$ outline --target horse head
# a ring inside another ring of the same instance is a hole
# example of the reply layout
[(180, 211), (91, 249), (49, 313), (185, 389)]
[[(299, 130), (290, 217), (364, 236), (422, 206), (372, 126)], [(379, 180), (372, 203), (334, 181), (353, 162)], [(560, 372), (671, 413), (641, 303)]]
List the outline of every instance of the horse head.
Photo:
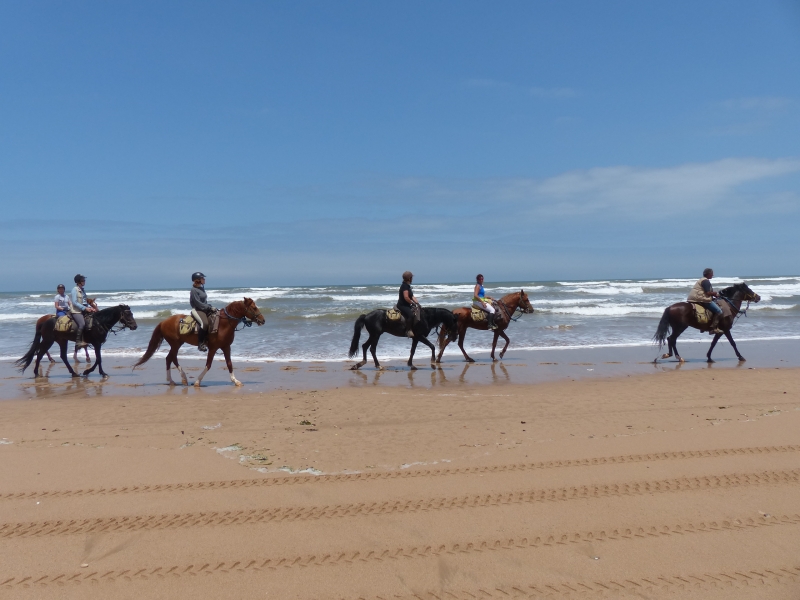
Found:
[(533, 313), (534, 309), (526, 293), (522, 289), (520, 292), (519, 308), (523, 313), (528, 314)]
[(741, 294), (742, 301), (752, 302), (756, 303), (760, 301), (761, 297), (750, 288), (746, 283), (742, 282), (733, 285), (720, 291), (720, 295), (733, 300), (733, 297), (737, 294)]
[(265, 319), (263, 315), (252, 299), (245, 297), (244, 300), (245, 313), (245, 317), (252, 321), (256, 322), (256, 324), (260, 326), (265, 323)]
[(122, 324), (123, 328), (127, 328), (131, 330), (136, 330), (138, 326), (135, 320), (132, 312), (129, 306), (120, 303), (119, 308), (121, 312), (119, 320)]

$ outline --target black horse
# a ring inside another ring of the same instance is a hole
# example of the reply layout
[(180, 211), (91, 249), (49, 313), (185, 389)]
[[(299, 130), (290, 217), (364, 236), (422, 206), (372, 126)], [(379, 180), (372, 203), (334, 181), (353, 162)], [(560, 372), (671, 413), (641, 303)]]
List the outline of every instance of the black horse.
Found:
[[(684, 361), (677, 352), (676, 340), (689, 326), (704, 331), (708, 331), (708, 325), (699, 323), (696, 316), (694, 308), (690, 302), (681, 302), (672, 305), (665, 310), (658, 326), (654, 339), (661, 347), (666, 340), (668, 347), (668, 352), (662, 355), (661, 359), (667, 359), (674, 355), (680, 363)], [(731, 330), (741, 310), (742, 301), (753, 302), (760, 302), (760, 296), (754, 292), (743, 282), (724, 289), (719, 292), (721, 299), (720, 304), (726, 304), (731, 308), (730, 314), (720, 318), (718, 326), (722, 333), (715, 334), (707, 354), (707, 362), (712, 364), (711, 353), (723, 333), (730, 343), (740, 362), (744, 362), (745, 358), (740, 354), (731, 334)], [(671, 327), (672, 333), (668, 335)]]
[[(109, 376), (103, 371), (100, 348), (107, 338), (109, 331), (118, 331), (111, 329), (118, 324), (122, 324), (119, 330), (127, 328), (135, 330), (138, 326), (128, 305), (119, 305), (94, 312), (92, 328), (84, 330), (84, 340), (94, 347), (96, 362), (91, 368), (84, 370), (82, 375), (87, 376), (97, 368), (104, 378)], [(77, 331), (73, 329), (66, 332), (55, 331), (56, 318), (54, 317), (37, 326), (34, 339), (27, 353), (14, 364), (23, 372), (31, 363), (36, 355), (34, 374), (38, 378), (40, 361), (55, 341), (60, 347), (60, 357), (69, 370), (73, 377), (81, 377), (73, 369), (68, 361), (67, 348), (67, 342), (76, 340)]]
[[(350, 358), (356, 357), (362, 328), (366, 327), (369, 337), (367, 341), (362, 345), (363, 353), (363, 360), (352, 367), (351, 370), (357, 370), (367, 362), (367, 349), (369, 348), (377, 369), (382, 369), (376, 355), (376, 348), (380, 337), (384, 332), (399, 337), (406, 337), (405, 326), (402, 320), (388, 320), (387, 311), (382, 309), (377, 309), (368, 314), (363, 314), (358, 317), (354, 327), (354, 332), (349, 353)], [(454, 341), (458, 333), (456, 316), (450, 311), (443, 308), (433, 308), (423, 307), (421, 313), (421, 319), (413, 328), (414, 337), (412, 342), (411, 351), (407, 365), (413, 370), (417, 368), (411, 363), (417, 346), (420, 341), (430, 348), (432, 353), (431, 365), (434, 369), (436, 362), (435, 353), (435, 346), (426, 338), (435, 327), (441, 327), (441, 331), (446, 333), (448, 341)]]

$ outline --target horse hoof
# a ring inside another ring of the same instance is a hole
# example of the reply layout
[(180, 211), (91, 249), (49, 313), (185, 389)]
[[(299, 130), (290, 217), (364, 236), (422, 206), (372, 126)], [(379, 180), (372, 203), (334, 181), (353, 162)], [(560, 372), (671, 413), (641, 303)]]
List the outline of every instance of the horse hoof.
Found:
[(739, 358), (738, 356), (739, 362), (746, 362), (746, 360), (743, 356), (739, 356)]
[(685, 363), (685, 360), (679, 357), (678, 358), (678, 362), (681, 363)]
[(198, 381), (194, 383), (194, 387), (199, 389), (201, 386), (200, 382)]
[(711, 364), (716, 362), (713, 359), (709, 358), (707, 359), (707, 363)]
[(360, 366), (361, 365), (354, 365), (348, 369), (354, 371), (359, 370)]
[(72, 373), (72, 378), (80, 378), (81, 376), (80, 374), (76, 373)]
[(238, 380), (237, 380), (233, 382), (236, 387), (241, 387), (243, 384)]
[(673, 355), (669, 354), (664, 354), (659, 358), (663, 359), (667, 359), (671, 357)]
[(417, 370), (417, 367), (412, 365), (409, 365), (409, 370), (412, 371)]

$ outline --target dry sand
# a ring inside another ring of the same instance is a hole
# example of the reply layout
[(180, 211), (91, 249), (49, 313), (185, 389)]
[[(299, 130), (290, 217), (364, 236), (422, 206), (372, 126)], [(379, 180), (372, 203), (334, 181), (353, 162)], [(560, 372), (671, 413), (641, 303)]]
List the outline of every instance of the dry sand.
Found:
[(0, 598), (400, 598), (438, 599), (603, 597), (727, 599), (734, 598), (798, 599), (800, 588), (800, 369), (712, 369), (537, 384), (416, 389), (373, 387), (235, 394), (38, 398), (0, 402)]

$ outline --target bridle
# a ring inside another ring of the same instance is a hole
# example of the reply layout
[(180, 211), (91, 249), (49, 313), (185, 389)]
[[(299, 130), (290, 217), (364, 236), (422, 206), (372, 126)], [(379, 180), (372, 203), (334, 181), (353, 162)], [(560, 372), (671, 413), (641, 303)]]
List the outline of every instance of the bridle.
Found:
[[(252, 327), (253, 322), (257, 320), (258, 314), (249, 307), (245, 306), (245, 315), (241, 317), (236, 317), (229, 314), (226, 308), (222, 308), (220, 312), (222, 316), (229, 320), (236, 321), (236, 325), (234, 327), (234, 331), (240, 331), (245, 327)], [(243, 325), (240, 330), (239, 325)]]
[[(509, 314), (510, 312), (506, 304), (501, 300), (497, 300), (498, 305), (500, 305), (507, 319), (511, 322), (515, 322), (521, 318), (525, 314), (525, 310), (518, 304), (513, 313)], [(520, 312), (519, 316), (513, 317), (518, 313), (516, 312)], [(522, 299), (520, 296), (520, 305)]]
[(751, 301), (755, 300), (757, 294), (751, 290), (743, 294), (742, 300), (747, 302), (746, 308), (737, 308), (731, 299), (720, 294), (719, 297), (725, 300), (729, 305), (735, 314), (733, 322), (734, 323), (742, 316), (746, 317)]

